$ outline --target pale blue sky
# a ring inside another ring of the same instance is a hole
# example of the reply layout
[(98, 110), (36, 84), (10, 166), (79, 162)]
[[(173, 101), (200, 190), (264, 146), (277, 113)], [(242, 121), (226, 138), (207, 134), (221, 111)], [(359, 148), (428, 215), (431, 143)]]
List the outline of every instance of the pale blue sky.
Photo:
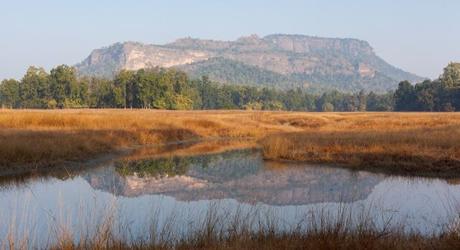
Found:
[(43, 66), (47, 69), (59, 64), (67, 64), (72, 65), (81, 61), (94, 49), (120, 41), (136, 41), (161, 44), (183, 37), (189, 37), (232, 40), (244, 35), (257, 34), (261, 36), (274, 33), (290, 33), (331, 37), (346, 37), (357, 38), (369, 41), (379, 55), (389, 62), (406, 70), (428, 77), (437, 77), (449, 61), (460, 61), (460, 1), (456, 0), (267, 0), (166, 0), (151, 1), (143, 0), (81, 0), (77, 1), (49, 0), (0, 0), (0, 79), (11, 77), (20, 78), (29, 65)]

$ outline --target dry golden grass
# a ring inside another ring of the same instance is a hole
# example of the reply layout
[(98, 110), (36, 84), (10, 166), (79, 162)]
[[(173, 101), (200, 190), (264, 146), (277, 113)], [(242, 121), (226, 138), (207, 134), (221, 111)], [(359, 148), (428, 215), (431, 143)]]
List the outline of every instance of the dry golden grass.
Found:
[(374, 114), (350, 116), (345, 115), (335, 120), (335, 127), (330, 123), (314, 131), (310, 131), (278, 134), (267, 136), (261, 142), (265, 159), (302, 161), (316, 163), (336, 164), (354, 168), (375, 171), (382, 171), (392, 174), (406, 174), (424, 176), (458, 177), (460, 173), (460, 126), (460, 116), (456, 114), (388, 114), (381, 116)]
[(13, 167), (19, 164), (28, 164), (38, 167), (50, 165), (69, 160), (83, 160), (93, 157), (97, 154), (111, 152), (118, 149), (135, 145), (160, 144), (179, 141), (202, 140), (220, 138), (260, 138), (266, 134), (278, 131), (284, 131), (284, 126), (260, 122), (265, 115), (260, 113), (228, 112), (183, 112), (140, 110), (67, 110), (59, 111), (27, 110), (21, 111), (1, 110), (0, 115), (0, 165), (4, 167)]
[[(460, 134), (460, 114), (452, 113), (309, 113), (287, 112), (233, 111), (165, 111), (143, 110), (66, 110), (56, 111), (34, 110), (0, 110), (0, 166), (4, 167), (28, 164), (35, 166), (52, 165), (63, 161), (88, 159), (98, 154), (110, 152), (135, 145), (156, 145), (180, 141), (215, 140), (220, 138), (233, 139), (249, 138), (259, 142), (267, 159), (283, 159), (330, 163), (341, 163), (356, 167), (386, 167), (393, 171), (412, 172), (422, 168), (432, 173), (445, 173), (460, 172), (460, 148), (457, 140)], [(205, 151), (217, 146), (213, 144), (198, 146), (188, 151)]]

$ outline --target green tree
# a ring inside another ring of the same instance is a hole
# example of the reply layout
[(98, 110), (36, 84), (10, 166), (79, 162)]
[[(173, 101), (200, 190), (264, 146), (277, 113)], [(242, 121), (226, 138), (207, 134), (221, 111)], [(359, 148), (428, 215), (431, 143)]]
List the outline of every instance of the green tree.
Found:
[(460, 63), (455, 63), (451, 62), (444, 70), (443, 74), (439, 77), (444, 86), (451, 88), (456, 87), (460, 87)]
[(274, 110), (276, 111), (285, 110), (285, 108), (282, 102), (280, 101), (272, 100), (274, 101), (265, 102), (263, 106), (263, 109), (266, 110)]
[(193, 105), (193, 101), (189, 98), (186, 96), (179, 94), (175, 94), (173, 98), (173, 104), (171, 108), (171, 109), (178, 110), (188, 110), (192, 109)]
[(309, 109), (305, 107), (305, 97), (303, 91), (299, 88), (294, 89), (296, 90), (288, 90), (286, 94), (286, 99), (285, 97), (284, 105), (287, 110), (307, 110)]
[(197, 82), (198, 91), (201, 98), (202, 104), (202, 105), (201, 109), (205, 109), (205, 110), (218, 108), (218, 87), (210, 81), (208, 77), (204, 76)]
[(322, 107), (322, 111), (325, 112), (333, 112), (334, 110), (334, 105), (328, 102), (327, 102), (323, 104)]
[(393, 93), (389, 93), (380, 95), (375, 94), (374, 92), (370, 92), (367, 97), (367, 101), (366, 108), (367, 111), (391, 111), (393, 110), (394, 102), (394, 95)]
[[(324, 93), (317, 99), (316, 103), (317, 111), (343, 111), (346, 110), (344, 99), (342, 94), (335, 90), (333, 91)], [(326, 106), (326, 110), (325, 109)]]
[(50, 99), (50, 95), (49, 76), (43, 68), (39, 68), (32, 66), (28, 68), (28, 69), (21, 81), (19, 89), (19, 93), (21, 101), (21, 107), (26, 108), (46, 108), (47, 106), (48, 99)]
[(439, 100), (441, 93), (442, 89), (441, 85), (437, 82), (433, 82), (429, 80), (425, 81), (415, 85), (416, 99), (416, 110), (423, 111), (434, 111), (439, 110)]
[(17, 80), (11, 79), (7, 80), (3, 80), (1, 84), (0, 85), (0, 106), (4, 108), (18, 108), (20, 104), (19, 85), (20, 84)]
[(244, 109), (247, 110), (262, 110), (263, 108), (263, 103), (259, 102), (250, 102), (244, 105), (243, 106)]
[(112, 108), (117, 107), (117, 101), (116, 96), (113, 90), (113, 86), (112, 81), (104, 79), (96, 78), (92, 78), (89, 85), (90, 92), (90, 100), (91, 98), (90, 105), (91, 107), (100, 108)]
[(416, 110), (416, 94), (414, 86), (409, 82), (408, 81), (404, 81), (400, 83), (399, 84), (398, 88), (396, 91), (394, 95), (395, 103), (395, 110), (398, 111), (412, 111)]
[(66, 108), (79, 107), (84, 106), (84, 99), (86, 94), (87, 88), (86, 86), (81, 86), (80, 82), (77, 80), (76, 73), (74, 68), (66, 65), (61, 65), (52, 69), (50, 73), (50, 81), (51, 95), (53, 99), (57, 102), (57, 107), (61, 108), (68, 107)]
[(303, 99), (303, 110), (308, 111), (312, 111), (316, 110), (315, 101), (316, 103), (316, 97), (313, 95), (306, 93), (305, 92)]
[(358, 111), (363, 112), (367, 110), (367, 96), (364, 91), (365, 90), (361, 90), (358, 95), (358, 100), (359, 104), (358, 107)]
[(123, 108), (127, 108), (127, 99), (128, 101), (127, 94), (128, 88), (127, 86), (131, 85), (130, 82), (133, 81), (133, 75), (134, 75), (132, 71), (122, 70), (115, 76), (113, 86), (114, 103), (116, 107)]

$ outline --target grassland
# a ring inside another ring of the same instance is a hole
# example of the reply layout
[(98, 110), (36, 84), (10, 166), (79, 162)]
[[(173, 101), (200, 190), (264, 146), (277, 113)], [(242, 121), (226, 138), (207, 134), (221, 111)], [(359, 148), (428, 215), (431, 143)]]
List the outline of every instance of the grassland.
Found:
[(459, 116), (455, 114), (427, 114), (415, 113), (413, 114), (392, 114), (378, 115), (374, 114), (349, 116), (344, 116), (335, 123), (330, 124), (315, 131), (287, 133), (272, 135), (268, 136), (261, 141), (266, 159), (303, 161), (313, 163), (335, 164), (356, 169), (363, 169), (371, 171), (383, 171), (391, 174), (448, 177), (460, 176), (460, 135)]
[[(402, 174), (449, 176), (460, 176), (460, 114), (453, 113), (310, 113), (243, 111), (161, 111), (143, 110), (64, 110), (60, 111), (26, 110), (13, 111), (9, 110), (0, 110), (0, 165), (2, 170), (14, 169), (23, 166), (33, 169), (51, 167), (67, 161), (84, 161), (104, 154), (117, 152), (138, 145), (155, 145), (176, 143), (180, 141), (215, 141), (208, 145), (190, 150), (195, 153), (204, 152), (213, 146), (215, 151), (219, 144), (214, 142), (221, 139), (240, 141), (235, 147), (256, 146), (263, 148), (264, 158), (272, 160), (289, 160), (343, 165), (351, 168), (366, 169)], [(241, 143), (241, 139), (254, 141), (254, 143)]]

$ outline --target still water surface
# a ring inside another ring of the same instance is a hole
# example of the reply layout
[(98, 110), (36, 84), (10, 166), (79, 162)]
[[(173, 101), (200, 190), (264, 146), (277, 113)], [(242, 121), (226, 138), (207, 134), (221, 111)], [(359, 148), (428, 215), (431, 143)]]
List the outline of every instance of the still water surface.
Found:
[[(440, 230), (458, 217), (460, 194), (460, 183), (439, 179), (395, 177), (361, 171), (350, 171), (345, 169), (326, 166), (264, 162), (259, 151), (253, 150), (237, 150), (221, 153), (208, 154), (197, 156), (176, 156), (173, 151), (169, 156), (161, 157), (145, 155), (123, 159), (114, 159), (99, 166), (73, 171), (58, 171), (33, 177), (0, 178), (0, 239), (4, 239), (9, 234), (20, 238), (26, 235), (38, 244), (46, 244), (53, 241), (50, 231), (61, 229), (77, 232), (90, 228), (111, 216), (119, 223), (129, 228), (131, 237), (137, 238), (149, 233), (147, 229), (154, 220), (160, 225), (173, 218), (178, 226), (174, 228), (182, 233), (201, 220), (212, 207), (222, 213), (233, 213), (237, 211), (262, 211), (270, 215), (287, 228), (296, 224), (310, 211), (334, 212), (343, 208), (360, 214), (364, 211), (378, 224), (390, 220), (403, 224), (409, 230), (428, 232)], [(73, 237), (78, 238), (75, 232)]]

